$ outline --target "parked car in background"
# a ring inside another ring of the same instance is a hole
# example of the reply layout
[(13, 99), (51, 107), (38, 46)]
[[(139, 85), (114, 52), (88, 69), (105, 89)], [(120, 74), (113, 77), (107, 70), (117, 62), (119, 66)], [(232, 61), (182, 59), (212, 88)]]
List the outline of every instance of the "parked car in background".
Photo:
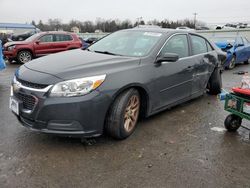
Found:
[(229, 69), (233, 69), (235, 66), (235, 65), (243, 62), (246, 64), (250, 63), (249, 62), (250, 54), (250, 44), (248, 40), (244, 37), (240, 36), (229, 36), (225, 37), (224, 36), (220, 37), (214, 37), (210, 39), (220, 48), (227, 53), (227, 58), (225, 62), (224, 63), (224, 67)]
[(94, 43), (100, 39), (96, 37), (90, 37), (88, 38), (84, 41), (90, 45)]
[(15, 35), (14, 34), (11, 38), (12, 41), (21, 41), (25, 40), (38, 32), (34, 31), (30, 31), (32, 32), (26, 32), (21, 34)]
[(196, 30), (185, 26), (180, 26), (182, 27), (177, 27), (176, 30), (185, 30), (190, 31), (194, 31)]
[(25, 63), (32, 60), (34, 58), (46, 55), (63, 51), (75, 49), (80, 48), (82, 47), (82, 43), (76, 34), (72, 33), (64, 32), (60, 32), (54, 31), (52, 32), (44, 32), (38, 33), (30, 37), (24, 41), (17, 41), (9, 42), (4, 45), (4, 54), (10, 61), (15, 60), (21, 63)]
[(85, 41), (82, 37), (79, 37), (80, 41), (81, 39), (82, 45), (82, 49), (84, 50), (88, 48), (90, 44)]
[(224, 53), (205, 38), (197, 34), (191, 32), (166, 29), (155, 29), (139, 28), (119, 31), (111, 34), (93, 44), (86, 50), (74, 50), (56, 54), (34, 60), (21, 66), (15, 73), (12, 83), (12, 89), (10, 101), (10, 107), (23, 125), (30, 129), (46, 133), (85, 137), (99, 136), (105, 132), (117, 139), (124, 139), (132, 134), (136, 127), (138, 116), (147, 117), (166, 109), (202, 95), (207, 91), (211, 94), (217, 94), (221, 92), (221, 63), (225, 58)]

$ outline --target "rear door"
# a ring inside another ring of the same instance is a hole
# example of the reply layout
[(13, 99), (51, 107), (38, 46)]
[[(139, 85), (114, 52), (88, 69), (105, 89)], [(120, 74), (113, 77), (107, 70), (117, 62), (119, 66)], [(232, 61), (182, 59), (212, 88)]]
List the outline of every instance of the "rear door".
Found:
[(172, 104), (188, 97), (191, 95), (191, 90), (193, 81), (193, 76), (194, 64), (193, 60), (189, 56), (190, 53), (189, 48), (189, 44), (187, 34), (175, 34), (169, 38), (161, 50), (158, 56), (161, 56), (166, 53), (174, 53), (179, 55), (179, 60), (175, 62), (163, 62), (158, 66), (155, 67), (155, 74), (157, 75), (156, 86), (160, 97), (158, 100), (158, 104), (156, 104), (157, 108), (156, 109)]
[(190, 38), (192, 50), (192, 58), (195, 63), (193, 78), (192, 91), (192, 95), (198, 95), (202, 92), (203, 92), (206, 87), (211, 74), (217, 62), (217, 54), (214, 50), (213, 48), (208, 41), (204, 38), (200, 36), (192, 34), (190, 34)]
[(54, 42), (53, 47), (54, 45), (54, 50), (55, 54), (57, 52), (64, 51), (68, 49), (72, 43), (73, 39), (71, 35), (67, 34), (55, 34), (54, 37)]
[(40, 56), (45, 55), (52, 53), (53, 53), (53, 34), (46, 34), (42, 36), (36, 41), (35, 40), (34, 47), (34, 48), (36, 56)]

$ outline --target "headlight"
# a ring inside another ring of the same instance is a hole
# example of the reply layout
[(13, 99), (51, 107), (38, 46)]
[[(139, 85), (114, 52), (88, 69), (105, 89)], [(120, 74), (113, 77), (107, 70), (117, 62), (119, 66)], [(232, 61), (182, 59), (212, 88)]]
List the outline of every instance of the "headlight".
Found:
[(7, 51), (11, 51), (17, 46), (13, 45), (11, 47), (10, 45), (7, 49), (9, 50)]
[(104, 82), (106, 75), (101, 75), (97, 76), (83, 78), (70, 80), (58, 83), (59, 84), (54, 85), (50, 93), (50, 96), (63, 97), (81, 96), (86, 94), (96, 89), (97, 88)]

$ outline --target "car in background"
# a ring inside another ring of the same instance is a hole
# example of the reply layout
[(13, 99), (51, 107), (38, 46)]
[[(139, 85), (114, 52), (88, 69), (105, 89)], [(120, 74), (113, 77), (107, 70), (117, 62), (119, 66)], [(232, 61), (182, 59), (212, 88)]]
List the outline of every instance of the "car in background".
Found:
[(118, 31), (107, 36), (93, 44), (86, 50), (74, 50), (55, 54), (34, 60), (21, 66), (15, 73), (12, 84), (10, 107), (21, 123), (29, 129), (46, 133), (71, 136), (90, 137), (99, 136), (105, 132), (117, 139), (125, 139), (134, 132), (139, 117), (147, 117), (174, 106), (202, 95), (207, 91), (215, 95), (221, 92), (221, 63), (225, 58), (224, 53), (202, 36), (188, 31), (154, 28), (138, 28)]
[(12, 41), (21, 41), (25, 40), (38, 32), (34, 31), (30, 31), (32, 32), (26, 32), (21, 34), (15, 35), (14, 34), (11, 38)]
[(196, 30), (185, 26), (179, 26), (181, 27), (177, 27), (176, 30), (183, 30), (190, 31), (194, 31)]
[(249, 62), (250, 54), (250, 43), (247, 39), (247, 38), (240, 36), (225, 36), (227, 37), (222, 36), (218, 36), (216, 37), (212, 37), (211, 40), (220, 48), (225, 52), (227, 53), (227, 58), (225, 62), (224, 63), (224, 67), (229, 69), (233, 69), (235, 66), (235, 65), (243, 62), (246, 64), (250, 63)]
[(85, 41), (80, 35), (79, 38), (81, 40), (82, 44), (82, 49), (84, 50), (86, 49), (91, 45)]
[(88, 38), (84, 41), (90, 45), (98, 41), (100, 39), (96, 37), (90, 37)]
[(15, 60), (21, 63), (25, 63), (30, 61), (34, 58), (46, 55), (63, 51), (75, 49), (80, 48), (82, 47), (82, 43), (76, 34), (73, 33), (53, 31), (49, 32), (43, 32), (35, 34), (23, 41), (17, 41), (9, 42), (4, 45), (4, 51), (3, 51), (5, 58), (6, 56), (9, 61), (11, 61)]

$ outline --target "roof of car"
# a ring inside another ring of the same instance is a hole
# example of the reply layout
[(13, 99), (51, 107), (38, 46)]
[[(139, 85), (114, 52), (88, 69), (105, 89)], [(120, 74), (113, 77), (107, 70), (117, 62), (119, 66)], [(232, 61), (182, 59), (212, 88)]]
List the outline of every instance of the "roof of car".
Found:
[(133, 28), (128, 30), (144, 31), (147, 32), (151, 32), (166, 33), (192, 33), (192, 31), (184, 30), (179, 30), (167, 28)]
[(73, 33), (72, 33), (64, 31), (46, 31), (44, 32), (40, 32), (40, 34), (75, 34)]

